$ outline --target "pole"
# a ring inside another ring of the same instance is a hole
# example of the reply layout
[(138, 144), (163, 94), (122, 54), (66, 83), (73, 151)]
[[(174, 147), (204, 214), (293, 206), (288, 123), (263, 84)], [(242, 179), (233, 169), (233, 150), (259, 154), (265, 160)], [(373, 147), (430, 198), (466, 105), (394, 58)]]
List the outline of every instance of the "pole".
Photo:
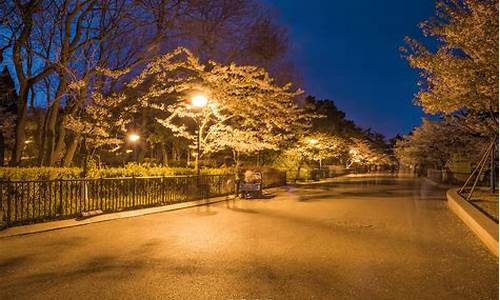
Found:
[(196, 169), (196, 173), (199, 178), (200, 174), (199, 161), (200, 153), (200, 142), (201, 126), (198, 127), (197, 142), (197, 154), (195, 164)]
[(491, 193), (495, 193), (496, 189), (495, 178), (495, 157), (496, 143), (496, 139), (491, 149), (490, 158), (490, 181)]
[(86, 178), (88, 174), (88, 150), (86, 140), (86, 136), (84, 136), (83, 141), (83, 158), (84, 160), (82, 177)]

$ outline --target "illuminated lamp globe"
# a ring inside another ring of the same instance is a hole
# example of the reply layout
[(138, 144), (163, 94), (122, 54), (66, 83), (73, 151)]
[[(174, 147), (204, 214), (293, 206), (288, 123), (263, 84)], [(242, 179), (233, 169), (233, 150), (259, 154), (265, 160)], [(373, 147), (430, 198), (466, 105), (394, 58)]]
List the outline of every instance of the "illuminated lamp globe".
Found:
[(207, 97), (203, 95), (197, 95), (192, 98), (192, 106), (200, 108), (204, 107), (207, 105), (208, 101)]
[(128, 137), (129, 141), (133, 142), (137, 142), (140, 138), (141, 137), (137, 134), (130, 134)]
[(309, 144), (314, 145), (315, 145), (319, 142), (318, 141), (317, 139), (310, 139), (309, 142)]

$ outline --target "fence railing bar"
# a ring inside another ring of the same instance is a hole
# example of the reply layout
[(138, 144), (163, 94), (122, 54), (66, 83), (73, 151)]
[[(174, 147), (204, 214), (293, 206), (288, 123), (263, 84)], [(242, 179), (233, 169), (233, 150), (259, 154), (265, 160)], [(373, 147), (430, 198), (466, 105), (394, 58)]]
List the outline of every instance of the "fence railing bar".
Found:
[[(94, 178), (13, 181), (5, 180), (0, 180), (0, 208), (6, 214), (5, 218), (8, 225), (30, 223), (75, 216), (85, 211), (100, 209), (106, 212), (110, 212), (136, 208), (169, 204), (227, 194), (234, 192), (234, 182), (233, 175), (226, 174), (222, 175), (203, 175), (199, 177), (194, 175), (133, 177), (107, 178)], [(264, 177), (265, 187), (285, 184), (286, 174), (277, 174)]]

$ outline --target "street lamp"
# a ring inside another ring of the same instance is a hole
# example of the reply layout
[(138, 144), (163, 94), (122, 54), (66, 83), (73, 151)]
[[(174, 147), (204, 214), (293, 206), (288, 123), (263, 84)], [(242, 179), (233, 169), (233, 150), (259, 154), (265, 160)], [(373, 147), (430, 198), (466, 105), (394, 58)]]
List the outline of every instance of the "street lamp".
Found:
[[(192, 97), (191, 101), (192, 107), (196, 109), (200, 109), (200, 110), (207, 106), (208, 102), (208, 100), (206, 96), (202, 95), (196, 95)], [(195, 122), (196, 122), (198, 126), (197, 143), (197, 151), (195, 163), (196, 172), (197, 176), (200, 176), (199, 160), (200, 154), (200, 150), (201, 128), (201, 124), (195, 118)]]
[(128, 151), (127, 149), (126, 153), (134, 152), (134, 159), (137, 160), (137, 143), (140, 139), (140, 137), (138, 134), (134, 133), (130, 133), (127, 138), (128, 138), (129, 142), (133, 145), (133, 151)]
[(139, 142), (140, 136), (137, 134), (133, 133), (128, 135), (128, 140), (133, 143), (137, 142), (138, 140)]
[(193, 96), (191, 100), (192, 100), (191, 103), (193, 107), (202, 108), (206, 106), (208, 102), (208, 101), (207, 97), (203, 95), (195, 95), (197, 96)]
[[(318, 147), (319, 145), (318, 146), (319, 141), (316, 139), (309, 139), (309, 141), (308, 141), (310, 145)], [(321, 155), (318, 156), (320, 156), (319, 161), (319, 166), (321, 172), (322, 166), (322, 162)]]
[(309, 139), (309, 144), (314, 145), (316, 145), (318, 142), (318, 140), (316, 139)]
[[(312, 138), (308, 140), (308, 143), (312, 146), (319, 152), (319, 141), (316, 139)], [(322, 174), (322, 164), (321, 153), (318, 153), (319, 159), (319, 170), (318, 175), (320, 178), (323, 177)]]

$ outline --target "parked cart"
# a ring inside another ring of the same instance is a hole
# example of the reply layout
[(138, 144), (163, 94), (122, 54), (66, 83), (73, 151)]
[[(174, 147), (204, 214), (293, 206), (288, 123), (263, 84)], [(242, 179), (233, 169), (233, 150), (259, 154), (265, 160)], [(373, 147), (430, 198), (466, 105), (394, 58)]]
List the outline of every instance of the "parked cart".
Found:
[(251, 175), (248, 170), (245, 174), (245, 179), (240, 182), (238, 188), (238, 193), (241, 198), (259, 198), (263, 196), (262, 190), (263, 186), (262, 173), (260, 172), (254, 172), (250, 171)]

